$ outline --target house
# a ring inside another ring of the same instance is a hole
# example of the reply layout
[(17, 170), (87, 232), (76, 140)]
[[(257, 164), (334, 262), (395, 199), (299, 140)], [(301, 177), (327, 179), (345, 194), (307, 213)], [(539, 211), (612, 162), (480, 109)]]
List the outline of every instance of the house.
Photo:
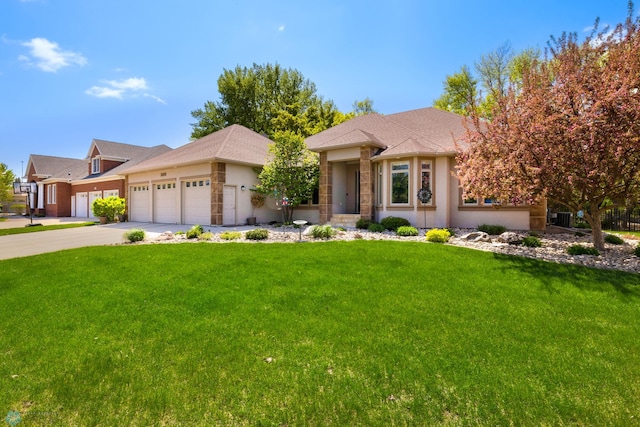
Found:
[(86, 159), (78, 159), (32, 154), (27, 164), (26, 175), (27, 182), (36, 182), (38, 191), (32, 195), (31, 205), (37, 214), (55, 217), (69, 217), (92, 218), (91, 204), (98, 198), (113, 196), (125, 197), (125, 176), (120, 172), (125, 168), (171, 150), (167, 145), (147, 147), (94, 139), (91, 144)]
[[(232, 125), (225, 128), (146, 161), (126, 169), (128, 213), (130, 221), (160, 223), (214, 225), (238, 225), (247, 223), (248, 218), (257, 217), (257, 221), (262, 223), (281, 220), (274, 198), (268, 198), (264, 206), (256, 210), (251, 206), (251, 190), (258, 182), (259, 169), (268, 161), (268, 147), (272, 140), (240, 125)], [(317, 207), (297, 208), (309, 221), (317, 221)]]
[[(481, 200), (464, 200), (455, 171), (456, 141), (463, 148), (465, 143), (461, 138), (465, 131), (462, 116), (433, 108), (424, 108), (390, 115), (370, 114), (357, 117), (307, 138), (306, 142), (310, 150), (320, 155), (319, 222), (353, 226), (358, 218), (365, 218), (376, 221), (389, 216), (403, 217), (416, 227), (449, 227), (472, 228), (484, 223), (503, 225), (511, 229), (544, 229), (546, 222), (546, 206), (499, 206), (489, 198)], [(417, 194), (423, 187), (431, 193), (430, 200), (419, 201)]]

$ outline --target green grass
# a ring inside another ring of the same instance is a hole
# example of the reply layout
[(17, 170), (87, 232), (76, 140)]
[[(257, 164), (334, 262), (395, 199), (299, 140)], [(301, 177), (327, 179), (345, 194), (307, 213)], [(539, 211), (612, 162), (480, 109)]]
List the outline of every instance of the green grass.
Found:
[(0, 412), (17, 411), (46, 425), (248, 425), (252, 426), (527, 425), (634, 425), (640, 420), (640, 275), (555, 264), (428, 243), (355, 241), (296, 244), (180, 244), (95, 247), (0, 261)]
[(639, 240), (640, 238), (640, 231), (613, 231), (609, 230), (605, 232), (608, 233), (624, 236), (633, 236), (638, 238)]
[(53, 225), (31, 226), (26, 227), (14, 228), (0, 229), (0, 236), (37, 232), (53, 230), (91, 226), (96, 225), (96, 222), (84, 222), (80, 223), (76, 223), (58, 224)]

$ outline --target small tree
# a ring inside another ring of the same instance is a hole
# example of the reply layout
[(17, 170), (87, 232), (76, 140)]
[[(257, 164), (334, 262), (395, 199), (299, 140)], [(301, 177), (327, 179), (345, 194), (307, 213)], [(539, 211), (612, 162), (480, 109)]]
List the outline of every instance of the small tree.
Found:
[(293, 219), (293, 213), (295, 208), (312, 197), (314, 189), (318, 186), (319, 172), (318, 157), (308, 150), (302, 137), (289, 131), (275, 133), (274, 143), (269, 146), (270, 159), (259, 174), (260, 184), (256, 186), (258, 192), (274, 195), (277, 205), (282, 211), (284, 223), (291, 223)]
[(594, 246), (604, 250), (601, 216), (605, 209), (630, 205), (640, 200), (640, 17), (634, 18), (631, 2), (627, 21), (612, 30), (596, 31), (582, 43), (578, 42), (576, 34), (565, 34), (549, 43), (550, 58), (543, 62), (535, 61), (525, 70), (521, 84), (511, 83), (506, 95), (494, 104), (491, 121), (487, 122), (477, 110), (470, 114), (476, 127), (468, 131), (469, 148), (458, 153), (458, 174), (466, 197), (495, 197), (504, 202), (520, 203), (525, 202), (533, 203), (545, 198), (564, 205), (575, 211), (582, 210), (593, 231)]
[(8, 167), (5, 163), (0, 163), (0, 205), (12, 199), (13, 184), (16, 180), (15, 174)]

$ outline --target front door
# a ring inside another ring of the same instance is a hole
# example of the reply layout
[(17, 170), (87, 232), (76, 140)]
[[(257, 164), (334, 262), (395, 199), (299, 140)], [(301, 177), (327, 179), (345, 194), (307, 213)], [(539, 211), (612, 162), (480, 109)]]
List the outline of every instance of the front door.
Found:
[(229, 186), (225, 185), (223, 191), (223, 225), (236, 225), (236, 186)]
[(351, 214), (356, 214), (360, 213), (360, 172), (358, 164), (351, 164), (347, 166), (347, 183), (346, 206), (346, 213)]

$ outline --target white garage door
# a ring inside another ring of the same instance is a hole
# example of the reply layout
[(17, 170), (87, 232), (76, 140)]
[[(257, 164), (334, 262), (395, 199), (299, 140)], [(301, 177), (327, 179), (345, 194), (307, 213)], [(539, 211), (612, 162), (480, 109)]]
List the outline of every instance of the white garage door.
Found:
[(236, 188), (233, 186), (226, 186), (225, 184), (223, 191), (223, 225), (236, 225)]
[(98, 191), (94, 192), (90, 192), (89, 195), (89, 210), (90, 216), (91, 218), (95, 218), (92, 207), (94, 201), (98, 199), (102, 198), (102, 191)]
[(154, 214), (154, 222), (159, 223), (170, 223), (174, 224), (178, 222), (176, 212), (176, 197), (177, 191), (175, 182), (168, 182), (166, 183), (159, 183), (153, 184)]
[(135, 185), (129, 187), (129, 220), (135, 222), (149, 222), (149, 185)]
[(87, 191), (82, 193), (76, 193), (76, 217), (82, 217), (84, 218), (88, 217), (88, 195)]
[(211, 225), (211, 188), (209, 179), (193, 179), (191, 180), (182, 182), (182, 189), (183, 201), (182, 205), (183, 213), (183, 224), (190, 224)]

